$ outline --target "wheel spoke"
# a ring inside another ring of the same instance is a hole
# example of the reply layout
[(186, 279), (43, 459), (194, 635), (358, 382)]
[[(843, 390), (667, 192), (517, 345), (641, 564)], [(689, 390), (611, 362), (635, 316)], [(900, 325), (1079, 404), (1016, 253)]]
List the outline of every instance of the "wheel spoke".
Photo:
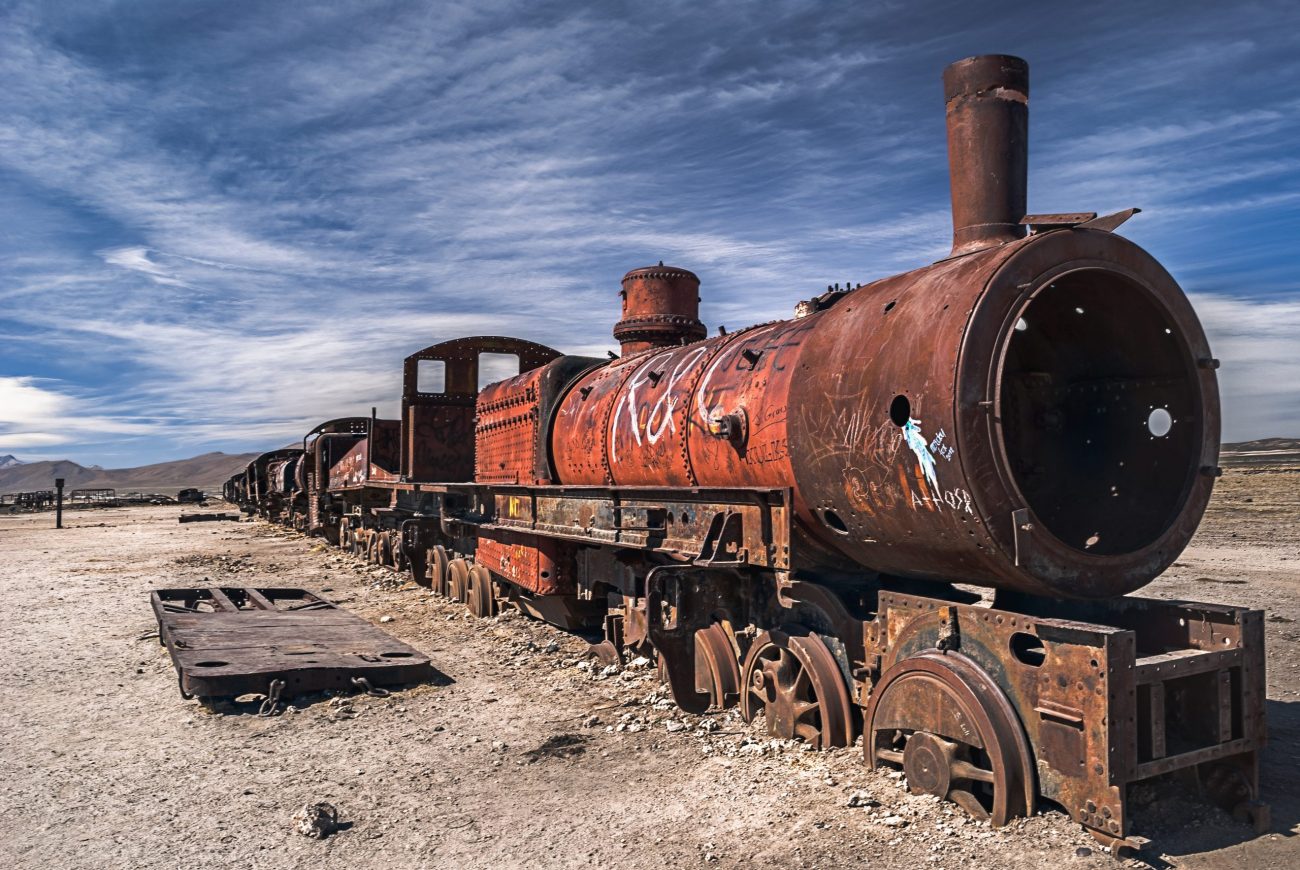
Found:
[(982, 769), (968, 762), (960, 760), (954, 760), (950, 767), (953, 779), (975, 780), (993, 785), (996, 779), (993, 771)]
[(809, 712), (818, 709), (820, 705), (816, 702), (802, 701), (795, 701), (793, 706), (796, 719), (801, 719)]
[(800, 668), (793, 683), (792, 690), (798, 697), (810, 697), (812, 694), (812, 685), (808, 670), (805, 668)]
[[(741, 681), (745, 687), (742, 713), (751, 721), (764, 707), (768, 733), (777, 738), (800, 738), (817, 748), (848, 745), (854, 737), (848, 690), (837, 662), (821, 637), (802, 628), (763, 632), (754, 642), (746, 658)], [(758, 674), (763, 684), (763, 695), (754, 689), (753, 681)]]
[(879, 761), (884, 761), (902, 766), (904, 759), (904, 755), (902, 751), (890, 749), (876, 749), (876, 756)]
[(988, 811), (972, 792), (954, 789), (948, 792), (948, 798), (961, 807), (976, 820), (986, 820), (990, 817)]
[(821, 738), (821, 731), (817, 728), (809, 723), (797, 723), (794, 729), (794, 736), (802, 739), (806, 742), (820, 748), (822, 743)]

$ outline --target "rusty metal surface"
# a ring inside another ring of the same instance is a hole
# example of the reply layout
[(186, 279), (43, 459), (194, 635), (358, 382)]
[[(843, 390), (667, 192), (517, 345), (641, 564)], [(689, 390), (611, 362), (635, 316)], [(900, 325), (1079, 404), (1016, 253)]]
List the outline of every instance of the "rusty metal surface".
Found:
[(548, 484), (553, 482), (549, 444), (546, 437), (547, 425), (566, 390), (580, 372), (600, 365), (604, 360), (582, 357), (562, 356), (546, 364), (486, 387), (479, 394), (476, 407), (475, 440), (475, 481), (481, 483), (527, 484)]
[(372, 419), (366, 443), (367, 451), (367, 481), (395, 481), (399, 478), (401, 433), (401, 421)]
[(310, 533), (321, 533), (328, 527), (333, 528), (337, 523), (337, 518), (327, 511), (330, 470), (366, 433), (370, 424), (370, 417), (345, 417), (326, 421), (313, 428), (303, 438), (304, 461), (299, 466), (300, 485), (305, 501), (304, 530)]
[(975, 817), (1000, 827), (1015, 817), (1032, 814), (1035, 804), (1034, 770), (1029, 746), (1017, 720), (1016, 711), (986, 672), (959, 652), (935, 650), (908, 656), (887, 670), (874, 688), (865, 713), (864, 754), (869, 765), (887, 762), (902, 766), (911, 791), (951, 800)]
[(1028, 153), (1028, 65), (1023, 59), (1003, 55), (981, 55), (953, 63), (944, 70), (943, 79), (947, 119), (951, 196), (954, 229), (952, 257), (1014, 241), (1026, 234), (1021, 222), (1026, 212)]
[[(624, 353), (610, 361), (568, 356), (518, 339), (477, 336), (429, 346), (405, 360), (402, 419), (319, 429), (291, 484), (310, 494), (307, 527), (338, 535), (338, 543), (489, 616), (506, 607), (602, 638), (592, 649), (612, 663), (633, 655), (655, 655), (679, 707), (694, 712), (739, 702), (747, 719), (763, 714), (770, 733), (820, 746), (850, 745), (863, 727), (865, 761), (902, 767), (913, 790), (951, 800), (997, 825), (1032, 811), (1038, 799), (1055, 802), (1114, 852), (1135, 849), (1128, 790), (1133, 783), (1174, 772), (1195, 778), (1208, 797), (1262, 824), (1257, 758), (1265, 740), (1262, 615), (1239, 608), (1127, 598), (1175, 560), (1198, 526), (1216, 476), (1220, 425), (1215, 361), (1185, 293), (1153, 257), (1113, 231), (1139, 210), (1026, 215), (1028, 68), (1019, 58), (984, 56), (954, 63), (944, 74), (954, 218), (953, 253), (937, 263), (868, 284), (832, 285), (797, 304), (792, 318), (708, 337), (698, 318), (699, 277), (663, 263), (626, 274), (615, 335)], [(268, 484), (256, 461), (224, 489), (237, 503), (259, 505)], [(517, 355), (520, 373), (485, 385), (479, 358), (492, 352)], [(993, 587), (982, 599), (959, 584)], [(437, 377), (419, 384), (425, 363)]]
[(792, 479), (786, 427), (791, 386), (797, 377), (795, 358), (810, 321), (799, 320), (760, 326), (689, 345), (648, 351), (591, 372), (570, 389), (560, 408), (552, 435), (552, 449), (560, 482), (570, 484), (784, 487)]
[(489, 386), (480, 392), (476, 406), (475, 441), (476, 464), (474, 478), (478, 482), (486, 483), (535, 484), (538, 447), (541, 427), (538, 387), (543, 371), (539, 368)]
[(854, 738), (856, 714), (838, 665), (823, 638), (814, 632), (773, 629), (759, 634), (749, 649), (742, 671), (741, 683), (745, 688), (740, 699), (742, 717), (750, 722), (760, 713), (764, 713), (769, 734), (782, 739), (798, 738), (819, 749), (848, 746)]
[(202, 697), (229, 697), (249, 693), (266, 693), (273, 680), (283, 680), (285, 697), (330, 689), (352, 689), (354, 678), (363, 678), (373, 686), (392, 686), (424, 681), (435, 675), (427, 657), (318, 595), (301, 589), (240, 587), (159, 589), (151, 593), (151, 605), (159, 624), (160, 642), (166, 646), (179, 675), (182, 693)]
[[(793, 319), (689, 344), (641, 350), (585, 373), (566, 393), (549, 431), (556, 481), (565, 485), (761, 487), (793, 485), (798, 518), (796, 567), (815, 573), (855, 564), (876, 572), (986, 585), (1078, 599), (1125, 594), (1149, 582), (1174, 560), (1194, 532), (1209, 496), (1219, 443), (1217, 384), (1205, 337), (1184, 292), (1149, 254), (1109, 231), (1072, 226), (1088, 214), (1049, 216), (1060, 223), (1022, 239), (1026, 66), (1000, 56), (961, 62), (948, 71), (954, 172), (970, 182), (953, 188), (961, 244), (979, 241), (968, 253), (901, 275), (818, 297)], [(667, 307), (675, 290), (646, 281), (640, 294), (663, 293)]]
[(790, 514), (787, 491), (700, 489), (691, 491), (638, 488), (501, 488), (494, 492), (494, 514), (480, 528), (485, 533), (501, 530), (535, 533), (585, 544), (606, 544), (691, 557), (704, 564), (743, 564), (783, 570), (789, 567)]
[[(1203, 333), (1182, 291), (1147, 253), (1111, 233), (1062, 229), (867, 285), (812, 315), (676, 348), (649, 351), (594, 369), (575, 382), (562, 401), (549, 436), (558, 481), (572, 485), (770, 486), (793, 481), (801, 532), (819, 545), (873, 570), (1079, 597), (1103, 597), (1137, 589), (1167, 567), (1193, 534), (1209, 495), (1218, 442), (1217, 390)], [(1176, 423), (1158, 437), (1143, 428), (1152, 407), (1164, 407)]]
[[(396, 481), (398, 477), (397, 470), (400, 460), (400, 443), (401, 423), (397, 420), (372, 419), (368, 423), (364, 437), (353, 440), (350, 433), (339, 440), (349, 445), (348, 450), (328, 467), (328, 485), (330, 489), (345, 489), (362, 487), (368, 484)], [(330, 445), (329, 435), (318, 439)]]
[[(977, 714), (957, 703), (909, 701), (876, 721), (892, 678), (915, 671), (934, 671), (933, 663), (959, 656), (967, 665), (961, 677), (967, 684), (990, 679), (998, 688), (978, 692), (985, 702), (996, 694), (1010, 704), (1033, 752), (1038, 793), (1064, 807), (1075, 819), (1102, 837), (1123, 838), (1131, 832), (1126, 790), (1131, 783), (1181, 769), (1208, 776), (1212, 765), (1227, 765), (1245, 789), (1235, 802), (1244, 805), (1259, 799), (1255, 755), (1264, 743), (1261, 613), (1247, 609), (1141, 599), (1086, 605), (1022, 598), (1016, 611), (965, 605), (948, 600), (882, 592), (879, 617), (868, 629), (867, 651), (878, 674), (866, 713), (868, 735), (912, 729), (954, 740), (953, 719)], [(904, 762), (875, 736), (866, 744), (869, 761)]]
[(477, 541), (476, 561), (498, 576), (530, 592), (541, 595), (572, 594), (576, 588), (575, 553), (576, 548), (573, 543), (500, 529), (495, 529), (481, 533)]
[(351, 488), (363, 485), (369, 476), (368, 447), (366, 439), (362, 438), (352, 444), (348, 451), (329, 468), (328, 488), (332, 490)]
[(676, 346), (704, 339), (706, 327), (699, 319), (699, 278), (688, 270), (665, 266), (661, 262), (656, 266), (629, 271), (621, 281), (622, 319), (614, 326), (614, 336), (620, 343), (623, 355), (627, 355), (654, 348)]
[(296, 448), (283, 448), (264, 453), (252, 460), (246, 468), (246, 496), (254, 504), (260, 507), (272, 494), (277, 491), (273, 477), (273, 469), (281, 466), (284, 461), (296, 457), (301, 451)]
[[(496, 336), (478, 336), (435, 344), (407, 357), (404, 361), (399, 474), (403, 480), (415, 482), (454, 482), (472, 480), (474, 474), (475, 408), (479, 386), (479, 367), (481, 354), (508, 354), (518, 357), (518, 372), (527, 372), (558, 357), (560, 352), (542, 345), (519, 339)], [(436, 390), (420, 383), (421, 362), (441, 366), (441, 383)]]

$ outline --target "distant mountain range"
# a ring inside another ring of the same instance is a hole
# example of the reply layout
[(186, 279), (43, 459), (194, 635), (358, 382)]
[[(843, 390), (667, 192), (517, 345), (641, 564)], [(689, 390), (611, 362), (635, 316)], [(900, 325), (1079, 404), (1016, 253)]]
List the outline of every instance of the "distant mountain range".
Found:
[[(69, 460), (24, 462), (11, 455), (0, 456), (0, 493), (53, 489), (54, 478), (64, 477), (66, 489), (114, 488), (120, 493), (134, 491), (173, 494), (180, 489), (194, 487), (217, 495), (223, 483), (259, 454), (230, 454), (211, 452), (187, 459), (123, 469), (104, 469), (98, 466), (86, 467)], [(1226, 464), (1251, 464), (1300, 461), (1300, 438), (1267, 438), (1222, 445), (1221, 459)]]
[(252, 453), (235, 455), (213, 452), (191, 458), (133, 468), (106, 469), (96, 466), (86, 467), (69, 460), (22, 462), (11, 456), (0, 457), (0, 493), (54, 489), (54, 478), (65, 478), (65, 490), (111, 488), (123, 493), (130, 491), (171, 494), (181, 489), (195, 487), (217, 495), (226, 480), (259, 454)]
[(1221, 460), (1226, 464), (1253, 464), (1300, 461), (1300, 439), (1290, 438), (1266, 438), (1246, 442), (1224, 443), (1221, 447)]

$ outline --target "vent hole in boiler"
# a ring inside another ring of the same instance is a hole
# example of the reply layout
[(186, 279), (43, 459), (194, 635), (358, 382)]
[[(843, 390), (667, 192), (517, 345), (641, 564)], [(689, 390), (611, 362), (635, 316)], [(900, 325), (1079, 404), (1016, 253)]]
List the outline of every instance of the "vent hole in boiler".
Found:
[(824, 509), (821, 516), (823, 521), (828, 528), (840, 535), (848, 535), (849, 531), (847, 526), (843, 519), (835, 512), (829, 509)]
[(1033, 667), (1041, 667), (1045, 660), (1045, 649), (1040, 639), (1035, 635), (1023, 632), (1017, 632), (1012, 634), (1009, 642), (1010, 650), (1015, 659), (1023, 664)]
[(892, 401), (890, 405), (889, 412), (890, 418), (895, 425), (901, 427), (905, 426), (910, 418), (910, 402), (905, 395), (897, 395)]
[[(1193, 357), (1176, 329), (1174, 342), (1166, 334), (1174, 322), (1142, 286), (1113, 271), (1085, 269), (1063, 275), (1035, 295), (1019, 316), (1034, 328), (1008, 332), (1002, 371), (999, 408), (1005, 451), (1017, 487), (1045, 530), (1066, 545), (1080, 551), (1102, 556), (1132, 553), (1158, 541), (1179, 514), (1197, 473), (1201, 448), (1200, 395)], [(1166, 414), (1170, 425), (1163, 436), (1154, 435)]]

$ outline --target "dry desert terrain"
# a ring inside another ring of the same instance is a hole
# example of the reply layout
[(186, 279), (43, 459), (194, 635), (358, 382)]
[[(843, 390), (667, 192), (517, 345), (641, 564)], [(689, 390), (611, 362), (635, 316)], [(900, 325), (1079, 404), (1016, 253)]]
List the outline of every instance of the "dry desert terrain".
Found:
[[(261, 522), (179, 524), (172, 506), (69, 513), (65, 530), (54, 530), (52, 513), (0, 518), (0, 868), (52, 868), (779, 867), (1115, 867), (1115, 862), (1063, 815), (1051, 811), (998, 830), (969, 820), (952, 806), (907, 794), (895, 777), (863, 768), (858, 749), (817, 753), (771, 741), (731, 713), (684, 717), (669, 704), (652, 667), (607, 674), (586, 662), (584, 641), (512, 613), (481, 622), (456, 605), (314, 541)], [(1136, 824), (1154, 843), (1132, 866), (1225, 868), (1300, 867), (1300, 464), (1228, 468), (1201, 531), (1177, 564), (1141, 594), (1251, 605), (1267, 610), (1270, 743), (1264, 763), (1265, 799), (1272, 805), (1273, 831), (1261, 835), (1175, 788), (1148, 793)], [(212, 711), (182, 697), (147, 601), (150, 588), (210, 583), (302, 586), (322, 593), (383, 628), (432, 657), (442, 679), (386, 698), (310, 699), (275, 719), (254, 716), (255, 703)], [(290, 816), (306, 801), (336, 804), (346, 828), (325, 841), (294, 833)]]

